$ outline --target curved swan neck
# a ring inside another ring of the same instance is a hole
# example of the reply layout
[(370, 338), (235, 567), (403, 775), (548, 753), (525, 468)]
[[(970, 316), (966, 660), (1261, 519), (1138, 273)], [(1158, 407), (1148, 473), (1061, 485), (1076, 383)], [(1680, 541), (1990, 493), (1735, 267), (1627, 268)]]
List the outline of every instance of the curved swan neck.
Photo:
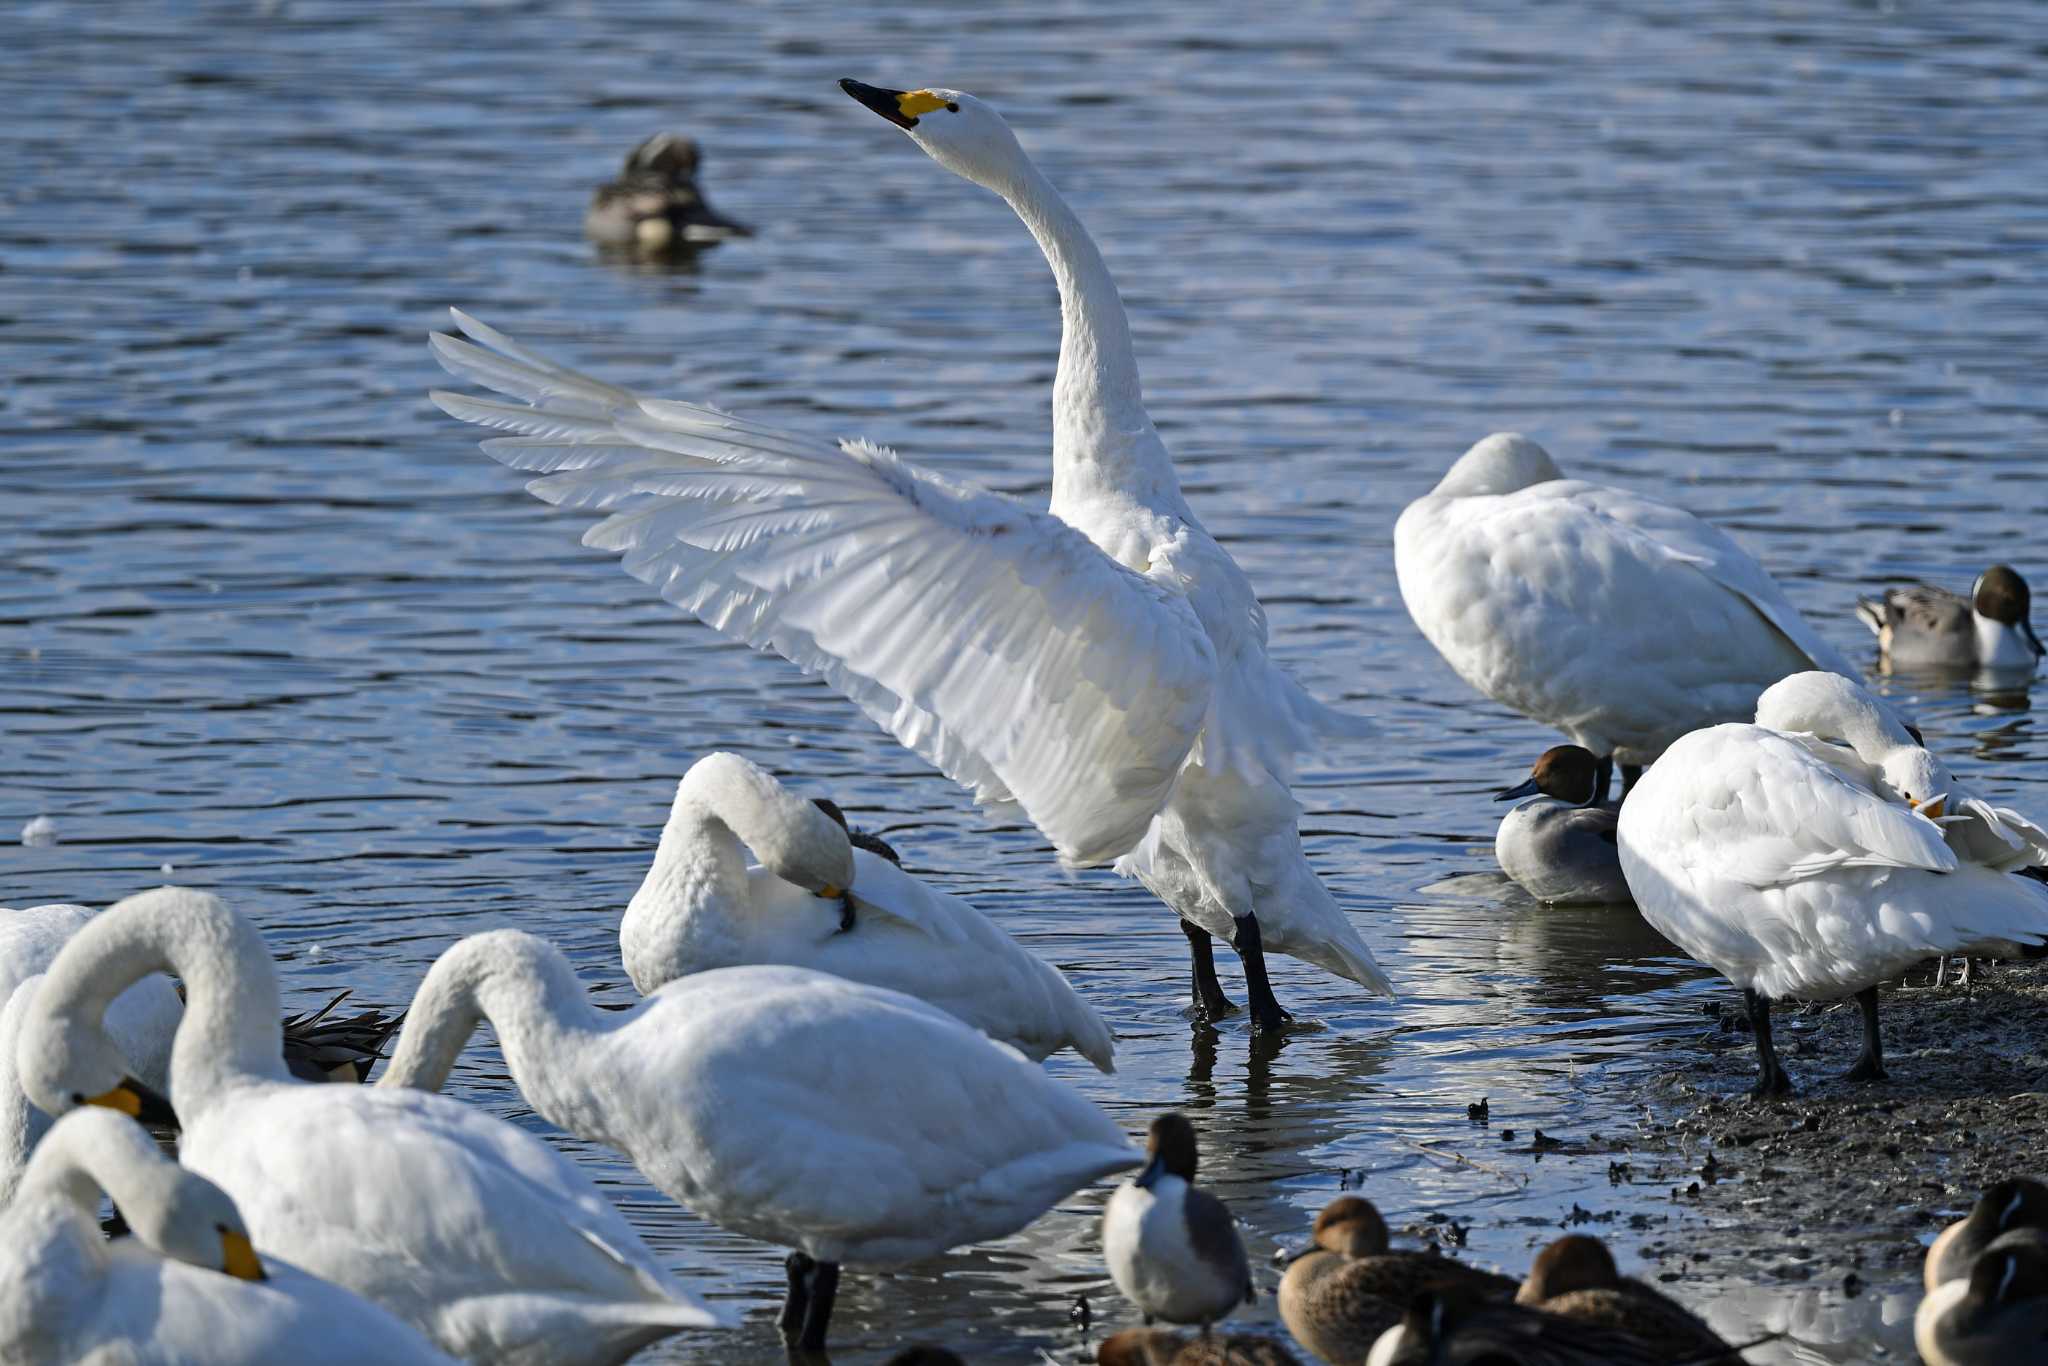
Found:
[(582, 1063), (582, 1053), (608, 1033), (615, 1023), (594, 1009), (566, 957), (546, 942), (520, 931), (502, 930), (466, 937), (441, 955), (423, 981), (407, 1013), (401, 1037), (379, 1085), (437, 1091), (444, 1085), (456, 1060), (479, 1023), (490, 1020), (514, 1079), (536, 1112), (574, 1133), (590, 1131), (577, 1116), (588, 1107), (590, 1075)]
[(1876, 763), (1897, 749), (1914, 746), (1914, 741), (1900, 720), (1877, 699), (1852, 682), (1832, 673), (1810, 672), (1790, 676), (1771, 686), (1758, 699), (1756, 724), (1779, 731), (1812, 733), (1823, 738), (1839, 738), (1867, 763)]
[(31, 1156), (19, 1188), (23, 1200), (42, 1194), (53, 1195), (88, 1219), (96, 1219), (103, 1191), (135, 1230), (151, 1228), (167, 1202), (169, 1184), (180, 1174), (138, 1124), (112, 1111), (83, 1108), (56, 1124)]
[(1033, 235), (1053, 272), (1061, 298), (1062, 340), (1053, 398), (1054, 507), (1100, 491), (1119, 491), (1148, 504), (1165, 500), (1176, 511), (1181, 494), (1171, 462), (1146, 413), (1127, 315), (1119, 293), (1101, 253), (1076, 214), (1035, 166), (1024, 159), (997, 188)]
[(628, 974), (643, 995), (672, 979), (677, 962), (716, 963), (719, 942), (731, 937), (730, 921), (750, 908), (748, 853), (777, 876), (815, 893), (829, 887), (844, 891), (855, 875), (851, 846), (845, 831), (814, 806), (783, 788), (769, 773), (740, 756), (720, 752), (699, 760), (681, 781), (654, 858), (621, 923), (621, 948)]
[(282, 1058), (281, 1002), (275, 967), (262, 934), (215, 895), (166, 886), (128, 898), (108, 909), (75, 934), (53, 963), (43, 985), (41, 998), (104, 1035), (107, 1008), (123, 991), (151, 972), (168, 972), (183, 980), (187, 1001), (171, 1052), (172, 1102), (192, 1115), (226, 1084), (244, 1080), (289, 1081), (289, 1072)]

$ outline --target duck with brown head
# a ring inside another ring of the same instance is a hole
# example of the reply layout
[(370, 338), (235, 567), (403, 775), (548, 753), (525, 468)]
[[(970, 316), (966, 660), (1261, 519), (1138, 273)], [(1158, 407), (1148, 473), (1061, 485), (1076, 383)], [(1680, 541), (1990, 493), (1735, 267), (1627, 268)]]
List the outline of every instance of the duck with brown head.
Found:
[(1996, 1240), (2020, 1231), (2031, 1231), (2048, 1237), (2048, 1186), (2030, 1178), (2012, 1178), (1993, 1183), (1980, 1195), (1967, 1217), (1948, 1226), (1931, 1244), (1923, 1264), (1923, 1287), (1930, 1292), (1949, 1281), (1967, 1276), (1979, 1255)]
[(1517, 1282), (1432, 1252), (1392, 1251), (1386, 1223), (1372, 1202), (1360, 1196), (1342, 1196), (1326, 1205), (1315, 1221), (1311, 1245), (1292, 1258), (1277, 1295), (1282, 1319), (1296, 1340), (1335, 1366), (1359, 1366), (1385, 1331), (1395, 1325), (1418, 1293), (1432, 1286), (1451, 1285), (1478, 1299), (1508, 1301), (1516, 1294)]
[(1255, 1297), (1246, 1253), (1229, 1211), (1219, 1199), (1194, 1185), (1198, 1159), (1195, 1130), (1183, 1114), (1168, 1113), (1153, 1120), (1147, 1136), (1147, 1164), (1138, 1177), (1118, 1187), (1105, 1209), (1101, 1234), (1109, 1270), (1118, 1287), (1142, 1312), (1148, 1325), (1156, 1318), (1170, 1323), (1212, 1325)]
[(1599, 800), (1608, 783), (1600, 761), (1579, 745), (1560, 745), (1543, 752), (1525, 782), (1497, 793), (1498, 802), (1536, 796), (1511, 810), (1500, 824), (1494, 851), (1504, 873), (1535, 898), (1547, 904), (1611, 904), (1629, 900), (1616, 840), (1619, 806)]
[(1204, 1333), (1193, 1338), (1153, 1329), (1131, 1329), (1109, 1336), (1099, 1345), (1095, 1359), (1099, 1366), (1300, 1366), (1296, 1357), (1280, 1342), (1247, 1334)]
[(1672, 1359), (1721, 1366), (1740, 1366), (1741, 1358), (1705, 1323), (1669, 1297), (1637, 1279), (1621, 1276), (1609, 1249), (1597, 1237), (1570, 1234), (1551, 1243), (1539, 1254), (1516, 1296), (1516, 1303), (1585, 1323), (1607, 1327), (1668, 1351)]
[(2030, 590), (2024, 579), (2008, 565), (1993, 565), (1978, 577), (1968, 597), (1925, 583), (1888, 589), (1880, 597), (1857, 600), (1856, 614), (1876, 635), (1884, 671), (1978, 669), (1998, 674), (2034, 673), (2045, 651), (2030, 622)]
[(670, 257), (684, 255), (726, 239), (752, 235), (748, 227), (714, 210), (696, 182), (701, 152), (695, 139), (664, 131), (650, 137), (630, 151), (618, 176), (597, 188), (585, 218), (585, 234), (603, 249), (645, 257)]
[(1363, 1359), (1363, 1366), (1703, 1366), (1685, 1357), (1674, 1357), (1662, 1348), (1603, 1325), (1583, 1322), (1510, 1303), (1485, 1300), (1457, 1287), (1440, 1286), (1419, 1293)]

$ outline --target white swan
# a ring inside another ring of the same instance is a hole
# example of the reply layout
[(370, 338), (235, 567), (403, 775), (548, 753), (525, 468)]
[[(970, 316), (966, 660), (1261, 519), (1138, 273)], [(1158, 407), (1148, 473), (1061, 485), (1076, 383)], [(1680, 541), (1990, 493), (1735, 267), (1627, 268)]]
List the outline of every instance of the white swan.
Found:
[(1979, 668), (1995, 673), (2034, 672), (2045, 651), (2030, 622), (2030, 590), (2024, 580), (2011, 566), (1994, 565), (1978, 576), (1968, 597), (1928, 584), (1887, 589), (1879, 598), (1858, 599), (1856, 613), (1877, 636), (1884, 670), (1934, 668)]
[(31, 1099), (53, 1113), (117, 1095), (126, 1066), (101, 1024), (109, 999), (150, 971), (175, 971), (187, 985), (189, 999), (172, 1058), (172, 1090), (183, 1124), (181, 1159), (232, 1195), (259, 1246), (382, 1305), (458, 1356), (502, 1362), (611, 1363), (680, 1328), (720, 1322), (665, 1271), (622, 1217), (570, 1161), (530, 1135), (467, 1105), (418, 1092), (292, 1081), (279, 1054), (278, 986), (269, 953), (256, 929), (211, 894), (165, 887), (127, 898), (78, 931), (52, 963), (16, 1047), (17, 1066)]
[(1040, 243), (1060, 287), (1064, 333), (1054, 392), (1053, 499), (1046, 515), (931, 473), (863, 441), (836, 444), (685, 403), (650, 400), (555, 365), (457, 312), (456, 324), (480, 345), (436, 335), (433, 352), (451, 372), (524, 403), (432, 395), (451, 416), (519, 434), (484, 443), (494, 459), (537, 475), (527, 489), (548, 502), (605, 513), (584, 543), (624, 554), (626, 568), (704, 622), (824, 677), (905, 744), (995, 808), (1019, 807), (1072, 866), (1119, 861), (1182, 917), (1196, 957), (1200, 1010), (1229, 1010), (1209, 962), (1209, 935), (1228, 937), (1244, 959), (1255, 1029), (1286, 1020), (1265, 976), (1262, 945), (1392, 995), (1371, 953), (1304, 857), (1291, 785), (1295, 755), (1324, 736), (1363, 733), (1365, 724), (1316, 703), (1267, 657), (1265, 617), (1246, 577), (1186, 506), (1170, 458), (1144, 410), (1125, 312), (1095, 244), (994, 111), (960, 91), (893, 92), (842, 81), (854, 98), (900, 126), (943, 166), (1004, 196)]
[(623, 1014), (595, 1009), (562, 953), (531, 935), (503, 929), (465, 938), (439, 957), (419, 989), (381, 1087), (440, 1087), (479, 1021), (490, 1019), (512, 1074), (536, 1112), (575, 1135), (625, 1152), (653, 1184), (700, 1216), (748, 1237), (796, 1249), (782, 1327), (810, 1349), (822, 1348), (841, 1264), (892, 1265), (1010, 1234), (1082, 1185), (1142, 1160), (1112, 1121), (1079, 1094), (943, 1011), (908, 996), (793, 966), (744, 966), (699, 973), (671, 982)]
[[(643, 995), (692, 972), (748, 964), (798, 965), (917, 996), (1038, 1060), (1069, 1045), (1105, 1072), (1114, 1072), (1112, 1033), (1057, 969), (1033, 956), (963, 899), (935, 891), (880, 854), (853, 847), (846, 829), (815, 805), (787, 791), (765, 770), (738, 755), (716, 752), (697, 761), (681, 781), (653, 862), (620, 925), (622, 955), (628, 975)], [(753, 852), (763, 866), (747, 867), (745, 851)]]
[[(95, 916), (90, 907), (68, 904), (51, 904), (19, 910), (0, 907), (0, 1207), (9, 1199), (32, 1150), (50, 1127), (50, 1117), (28, 1100), (16, 1076), (12, 1052), (20, 1021), (25, 1016), (41, 976), (66, 941)], [(105, 1018), (107, 1030), (142, 1088), (159, 1095), (168, 1091), (171, 1047), (184, 1006), (169, 978), (153, 974), (135, 983), (109, 1005)]]
[[(0, 1359), (17, 1366), (63, 1366), (83, 1362), (207, 1363), (211, 1366), (350, 1366), (368, 1361), (387, 1366), (452, 1366), (453, 1360), (383, 1309), (272, 1257), (259, 1257), (234, 1203), (216, 1185), (170, 1162), (140, 1126), (105, 1109), (85, 1109), (61, 1119), (34, 1156), (18, 1196), (0, 1215)], [(108, 1242), (96, 1220), (102, 1190), (113, 1200), (135, 1236)]]
[(1836, 675), (1806, 672), (1777, 683), (1758, 700), (1757, 724), (1726, 724), (1695, 732), (1674, 743), (1622, 806), (1618, 834), (1624, 875), (1643, 916), (1656, 930), (1743, 988), (1757, 1039), (1760, 1095), (1787, 1093), (1791, 1085), (1772, 1048), (1768, 1005), (1776, 997), (1831, 999), (1854, 994), (1864, 1017), (1864, 1049), (1848, 1079), (1882, 1079), (1876, 983), (1925, 958), (1989, 941), (2048, 942), (2048, 889), (1963, 853), (1979, 840), (2007, 852), (2006, 838), (2020, 838), (1997, 813), (1964, 815), (1945, 831), (1943, 769), (1872, 695)]
[(1542, 447), (1518, 434), (1497, 432), (1473, 446), (1430, 492), (1406, 507), (1395, 527), (1396, 565), (1400, 591), (1416, 625), (1457, 673), (1483, 694), (1563, 732), (1596, 755), (1622, 764), (1626, 785), (1678, 737), (1703, 726), (1749, 717), (1759, 691), (1788, 674), (1817, 668), (1857, 677), (1850, 662), (1812, 630), (1765, 571), (1725, 533), (1674, 506), (1631, 492), (1566, 478)]

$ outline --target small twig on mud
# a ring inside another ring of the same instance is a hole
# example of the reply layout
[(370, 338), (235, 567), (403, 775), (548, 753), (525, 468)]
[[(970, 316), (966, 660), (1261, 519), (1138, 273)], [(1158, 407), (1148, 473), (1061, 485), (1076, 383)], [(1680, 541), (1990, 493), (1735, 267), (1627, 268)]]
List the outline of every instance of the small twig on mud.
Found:
[(1427, 1143), (1402, 1138), (1398, 1140), (1427, 1158), (1437, 1160), (1448, 1158), (1454, 1163), (1480, 1170), (1516, 1185), (1527, 1185), (1528, 1179), (1526, 1174), (1517, 1175), (1497, 1166), (1474, 1159), (1454, 1151), (1441, 1151)]

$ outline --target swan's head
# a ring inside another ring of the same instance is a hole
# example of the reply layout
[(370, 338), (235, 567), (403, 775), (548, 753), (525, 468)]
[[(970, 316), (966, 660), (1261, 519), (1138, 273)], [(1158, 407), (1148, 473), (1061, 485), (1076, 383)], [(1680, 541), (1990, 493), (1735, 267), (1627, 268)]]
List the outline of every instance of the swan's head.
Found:
[(1619, 1271), (1609, 1250), (1600, 1239), (1586, 1235), (1568, 1235), (1553, 1242), (1540, 1252), (1515, 1297), (1518, 1304), (1538, 1305), (1557, 1296), (1582, 1290), (1616, 1289), (1620, 1284)]
[(839, 85), (852, 98), (900, 128), (932, 158), (953, 173), (1002, 194), (1014, 181), (1018, 169), (1029, 163), (1009, 126), (991, 107), (964, 92), (939, 87), (899, 92), (844, 78)]
[(1522, 783), (1497, 793), (1495, 799), (1502, 802), (1540, 793), (1579, 806), (1591, 805), (1598, 794), (1599, 762), (1588, 750), (1576, 745), (1562, 745), (1546, 750), (1533, 765), (1530, 777)]
[(247, 1229), (232, 1199), (210, 1180), (170, 1163), (164, 1164), (165, 1188), (162, 1200), (133, 1202), (123, 1206), (123, 1213), (139, 1239), (165, 1256), (197, 1266), (207, 1267), (244, 1280), (263, 1280), (267, 1278)]
[(1453, 465), (1433, 491), (1436, 495), (1458, 497), (1507, 494), (1541, 483), (1562, 479), (1564, 475), (1541, 445), (1518, 433), (1493, 433), (1475, 444)]
[(1903, 747), (1886, 755), (1880, 765), (1886, 783), (1911, 807), (1932, 820), (1945, 814), (1948, 794), (1954, 779), (1943, 763), (1925, 748)]
[(89, 1020), (70, 1003), (48, 1001), (39, 976), (24, 983), (22, 989), (37, 986), (37, 997), (29, 1009), (15, 1044), (18, 1075), (23, 1090), (38, 1107), (54, 1117), (85, 1107), (103, 1107), (129, 1117), (163, 1123), (176, 1122), (168, 1100), (132, 1076), (128, 1060), (98, 1019)]
[(696, 826), (707, 818), (723, 823), (741, 839), (761, 865), (779, 878), (818, 896), (836, 898), (847, 892), (855, 877), (855, 865), (847, 830), (827, 813), (783, 787), (769, 772), (741, 756), (718, 751), (699, 760), (679, 783), (670, 826)]

